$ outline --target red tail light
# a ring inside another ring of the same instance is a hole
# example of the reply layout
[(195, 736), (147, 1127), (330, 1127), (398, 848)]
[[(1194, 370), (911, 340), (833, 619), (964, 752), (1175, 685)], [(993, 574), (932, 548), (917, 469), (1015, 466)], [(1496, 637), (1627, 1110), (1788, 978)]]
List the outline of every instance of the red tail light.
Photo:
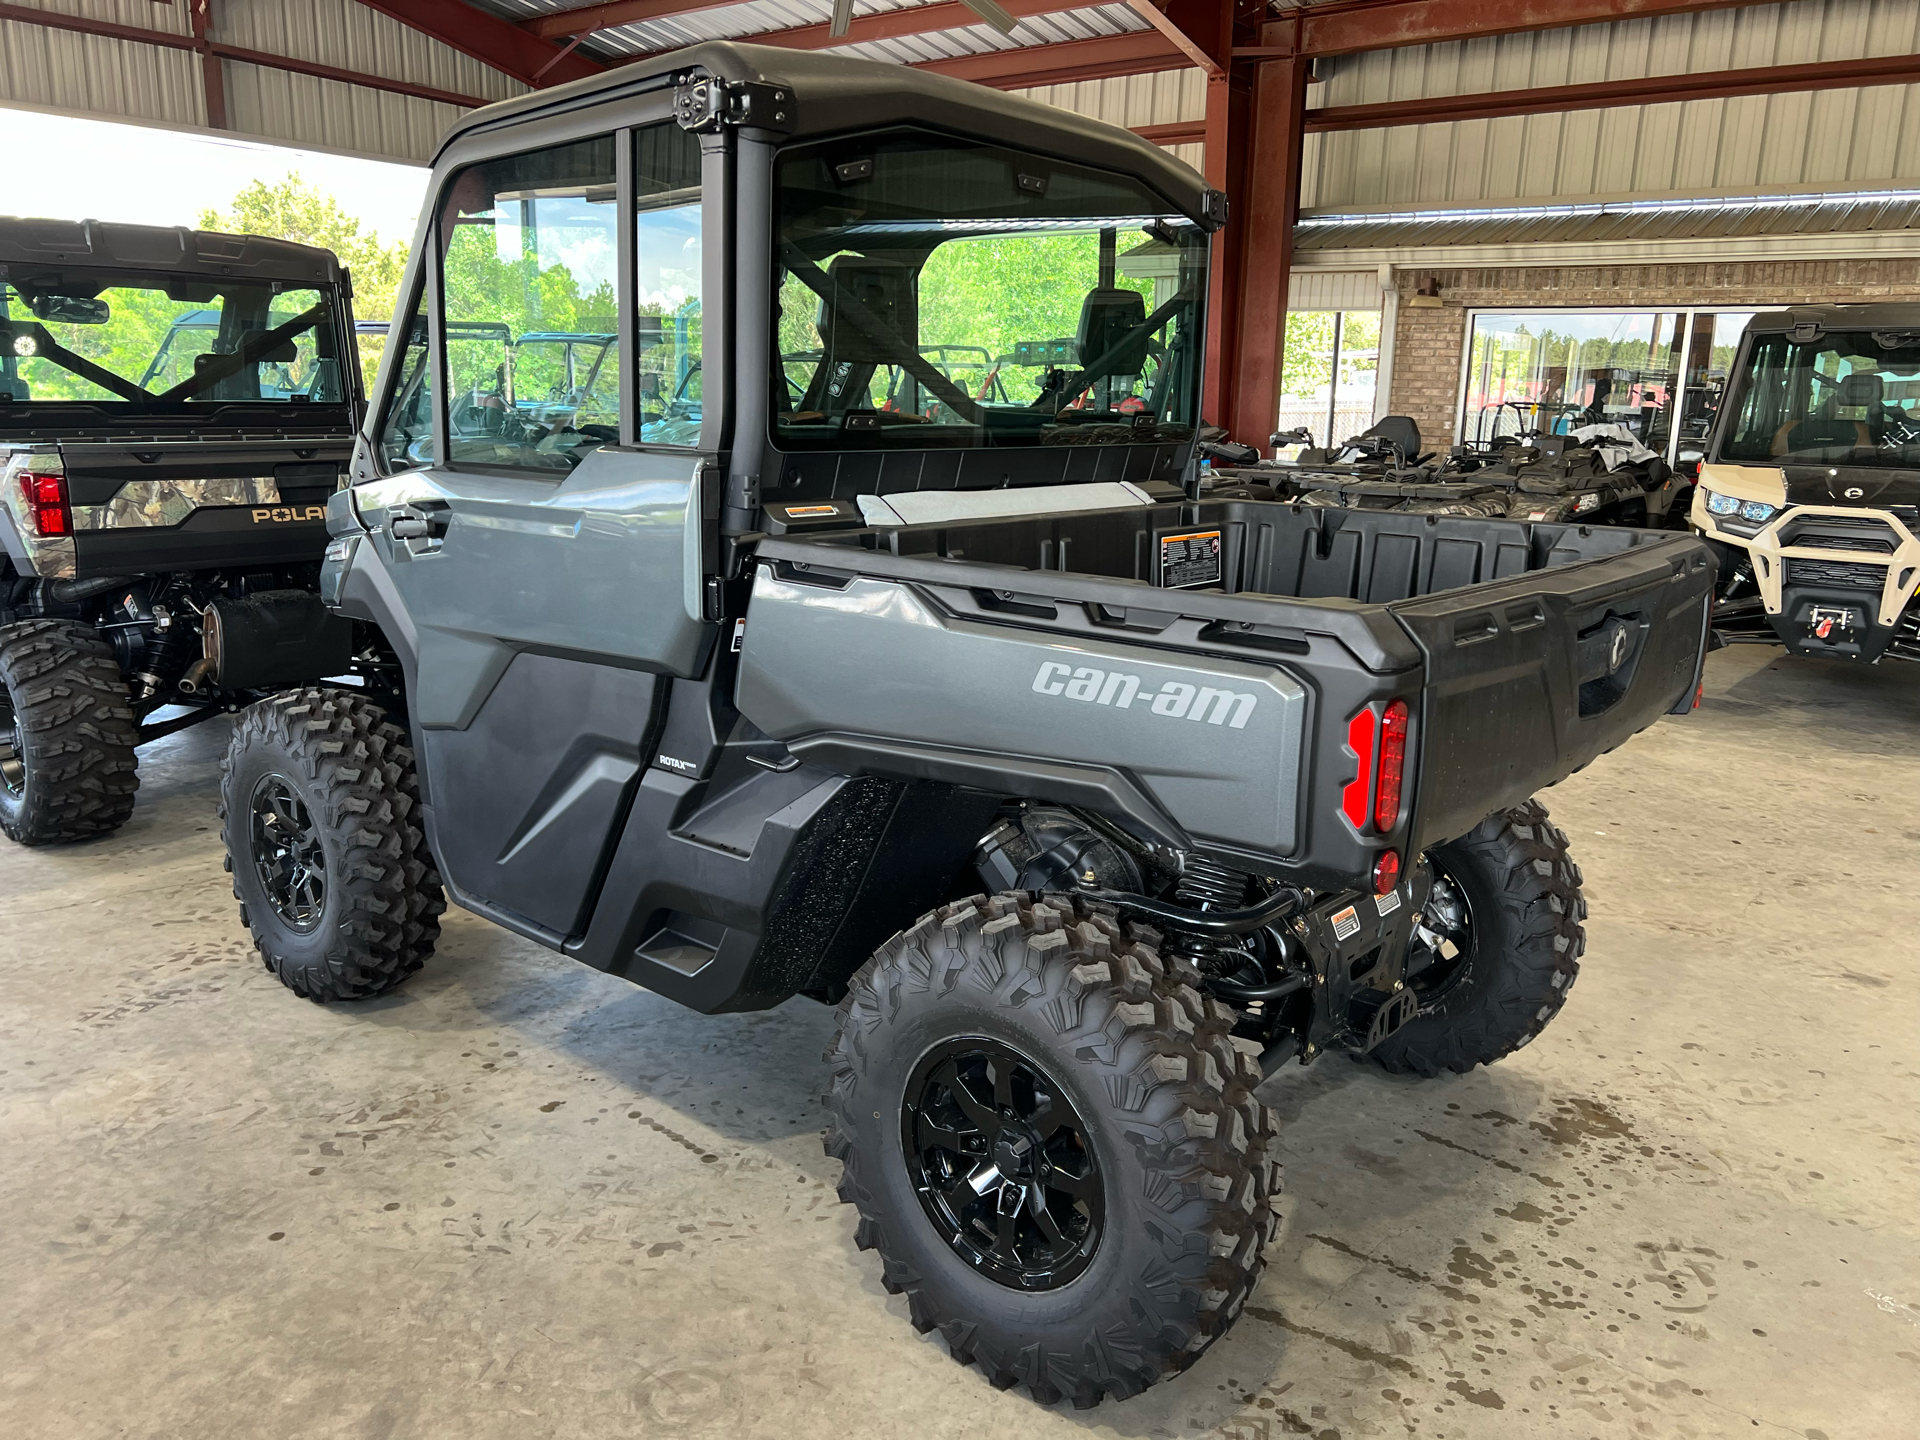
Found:
[(72, 522), (63, 472), (27, 471), (19, 476), (30, 517), (39, 535), (44, 537), (64, 536), (72, 533)]
[(1380, 853), (1376, 860), (1372, 875), (1374, 891), (1377, 895), (1384, 895), (1396, 890), (1400, 873), (1400, 862), (1397, 852), (1388, 850)]
[(1348, 727), (1348, 745), (1357, 758), (1357, 772), (1355, 778), (1342, 788), (1342, 812), (1356, 828), (1364, 828), (1367, 819), (1374, 772), (1376, 717), (1372, 707), (1367, 707), (1351, 717)]
[(1380, 728), (1379, 771), (1374, 813), (1374, 827), (1383, 834), (1391, 831), (1399, 817), (1401, 802), (1409, 712), (1407, 704), (1400, 699), (1387, 704)]

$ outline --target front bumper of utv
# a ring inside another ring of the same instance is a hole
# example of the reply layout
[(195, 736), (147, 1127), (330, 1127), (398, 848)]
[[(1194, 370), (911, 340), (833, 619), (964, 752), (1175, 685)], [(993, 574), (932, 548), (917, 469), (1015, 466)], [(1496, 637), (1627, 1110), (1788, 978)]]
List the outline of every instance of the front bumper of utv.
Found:
[(1708, 486), (1704, 483), (1697, 491), (1689, 520), (1703, 538), (1746, 553), (1767, 623), (1779, 641), (1795, 654), (1875, 661), (1884, 655), (1920, 661), (1920, 540), (1911, 521), (1885, 509), (1787, 504), (1759, 527), (1707, 511)]

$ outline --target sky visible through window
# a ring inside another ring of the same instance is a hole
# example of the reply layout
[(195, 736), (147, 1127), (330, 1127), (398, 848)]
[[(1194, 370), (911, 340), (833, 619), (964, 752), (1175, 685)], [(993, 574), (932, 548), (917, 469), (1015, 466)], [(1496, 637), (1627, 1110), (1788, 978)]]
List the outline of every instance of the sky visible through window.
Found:
[(193, 226), (204, 209), (224, 210), (243, 187), (257, 179), (271, 184), (296, 171), (316, 189), (336, 197), (341, 207), (387, 243), (410, 243), (429, 172), (423, 167), (275, 145), (238, 136), (224, 137), (63, 116), (0, 106), (0, 122), (7, 134), (6, 182), (0, 212), (28, 217)]

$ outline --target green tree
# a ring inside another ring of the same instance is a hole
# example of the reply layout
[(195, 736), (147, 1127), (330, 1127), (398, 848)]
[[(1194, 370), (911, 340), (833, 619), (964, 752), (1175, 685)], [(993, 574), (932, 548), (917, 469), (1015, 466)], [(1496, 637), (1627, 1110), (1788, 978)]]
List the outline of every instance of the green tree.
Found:
[[(355, 292), (354, 307), (360, 318), (385, 321), (394, 314), (399, 284), (408, 258), (409, 242), (384, 243), (376, 232), (366, 229), (331, 196), (308, 183), (296, 171), (273, 183), (257, 179), (239, 191), (225, 211), (205, 210), (198, 219), (201, 229), (268, 236), (331, 249), (352, 272)], [(361, 336), (360, 355), (369, 391), (384, 341)]]

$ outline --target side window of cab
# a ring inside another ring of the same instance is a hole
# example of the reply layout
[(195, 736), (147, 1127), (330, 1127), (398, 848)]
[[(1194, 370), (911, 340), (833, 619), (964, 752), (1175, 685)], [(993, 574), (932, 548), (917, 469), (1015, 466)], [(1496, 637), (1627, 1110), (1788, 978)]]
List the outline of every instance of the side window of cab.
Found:
[(619, 380), (615, 152), (613, 136), (606, 136), (475, 163), (454, 172), (441, 196), (436, 216), (440, 271), (448, 463), (460, 467), (540, 472), (558, 480), (600, 445), (617, 442)]
[(388, 474), (431, 465), (435, 460), (433, 429), (433, 390), (428, 355), (428, 327), (421, 296), (417, 294), (398, 335), (405, 348), (398, 376), (378, 431), (379, 469)]

